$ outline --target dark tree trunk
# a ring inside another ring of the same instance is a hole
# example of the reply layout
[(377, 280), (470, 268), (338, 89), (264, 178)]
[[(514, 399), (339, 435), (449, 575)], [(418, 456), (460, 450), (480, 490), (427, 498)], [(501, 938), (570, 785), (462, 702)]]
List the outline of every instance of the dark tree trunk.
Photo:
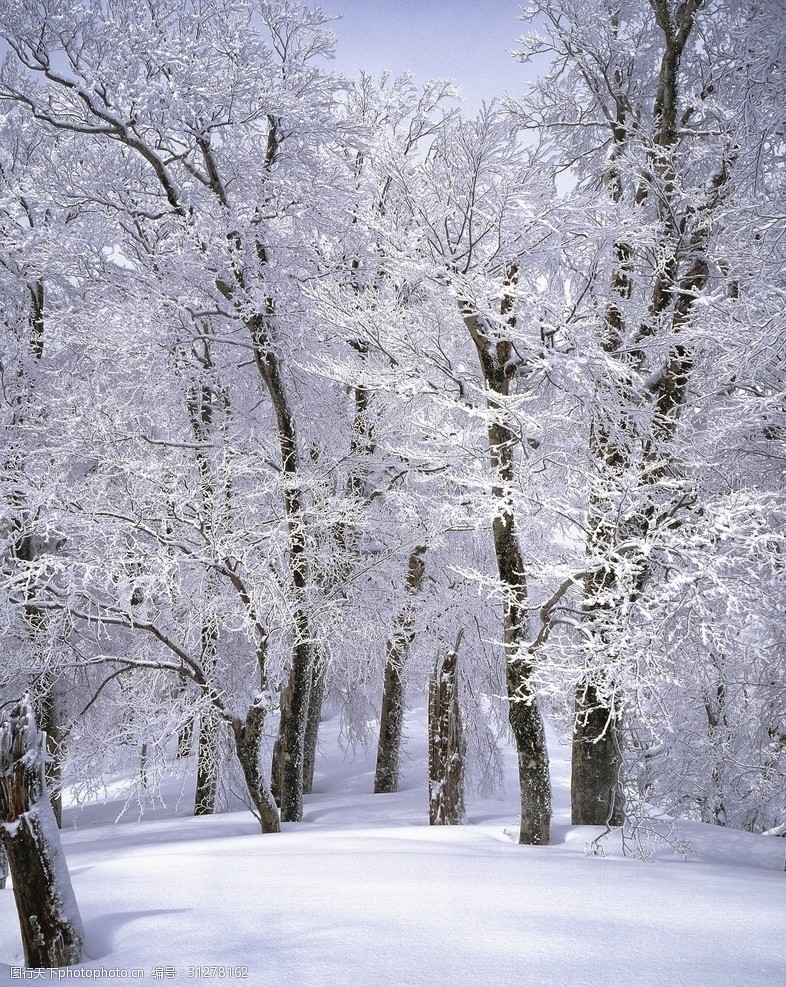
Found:
[(7, 855), (19, 919), (26, 966), (33, 968), (48, 968), (66, 966), (81, 962), (83, 930), (47, 789), (45, 777), (46, 738), (36, 727), (31, 701), (26, 695), (0, 727), (0, 840)]
[(374, 794), (390, 793), (398, 791), (400, 769), (400, 756), (403, 734), (404, 700), (404, 690), (401, 665), (402, 657), (396, 653), (396, 637), (389, 639), (387, 646), (381, 711), (374, 785)]
[(215, 809), (218, 778), (218, 739), (221, 722), (220, 718), (210, 709), (204, 709), (199, 724), (197, 754), (197, 768), (194, 807), (194, 814), (198, 816), (214, 814)]
[(58, 827), (62, 826), (62, 766), (66, 751), (66, 729), (65, 693), (62, 679), (48, 673), (43, 676), (42, 685), (36, 697), (37, 717), (40, 728), (46, 735), (47, 758), (45, 767), (47, 784), (52, 808)]
[[(587, 670), (576, 688), (572, 745), (571, 778), (571, 820), (573, 825), (618, 826), (624, 822), (624, 800), (620, 777), (622, 765), (618, 712), (599, 685), (610, 673), (601, 664), (608, 650), (609, 635), (617, 618), (615, 598), (625, 591), (619, 588), (613, 559), (615, 546), (620, 534), (610, 519), (613, 515), (611, 504), (595, 499), (590, 506), (590, 534), (587, 547), (589, 570), (585, 585), (584, 620), (588, 627), (595, 628), (595, 646), (601, 659), (600, 667)], [(625, 466), (625, 456), (609, 439), (605, 430), (595, 428), (590, 443), (602, 469), (612, 480)]]
[(308, 715), (304, 744), (303, 794), (312, 794), (317, 753), (319, 728), (326, 687), (326, 670), (321, 657), (317, 656), (313, 663)]
[[(613, 298), (606, 310), (604, 348), (610, 356), (647, 374), (645, 346), (666, 327), (677, 341), (670, 346), (665, 367), (647, 394), (631, 393), (614, 413), (614, 422), (595, 421), (589, 442), (605, 488), (613, 489), (627, 469), (638, 464), (645, 486), (653, 486), (670, 469), (668, 445), (674, 435), (692, 371), (692, 355), (679, 336), (690, 316), (698, 292), (706, 286), (709, 274), (707, 251), (711, 219), (727, 178), (727, 162), (722, 160), (709, 186), (706, 202), (695, 209), (686, 251), (687, 269), (680, 271), (679, 251), (687, 233), (676, 225), (674, 147), (678, 143), (679, 67), (701, 0), (687, 0), (672, 12), (668, 0), (650, 0), (656, 21), (663, 34), (663, 50), (653, 108), (655, 125), (651, 175), (641, 181), (634, 197), (639, 207), (652, 196), (660, 230), (660, 247), (665, 256), (651, 278), (647, 316), (633, 334), (627, 330), (620, 305), (633, 294), (630, 244), (615, 244), (616, 264), (611, 283)], [(624, 819), (623, 793), (619, 781), (621, 754), (618, 709), (605, 698), (602, 677), (608, 675), (602, 668), (590, 670), (577, 687), (572, 760), (572, 823), (579, 825), (620, 825)], [(643, 506), (632, 531), (616, 530), (617, 505), (614, 501), (597, 498), (590, 504), (588, 551), (590, 570), (584, 611), (586, 624), (600, 626), (596, 639), (601, 650), (609, 638), (602, 625), (612, 629), (622, 613), (639, 594), (649, 571), (649, 561), (641, 557), (634, 584), (621, 586), (614, 566), (617, 542), (646, 541), (657, 527), (659, 511), (652, 504)], [(648, 399), (654, 410), (651, 436), (637, 438), (633, 422)], [(612, 138), (619, 148), (611, 157), (617, 160), (628, 137), (622, 100)], [(622, 198), (621, 177), (615, 170), (610, 177), (611, 196), (616, 203)], [(611, 439), (612, 433), (624, 436), (624, 443)]]
[[(400, 759), (403, 733), (404, 691), (402, 672), (405, 659), (414, 636), (412, 604), (410, 599), (396, 619), (395, 626), (386, 646), (386, 657), (374, 789), (375, 793), (392, 793), (398, 790)], [(408, 566), (406, 586), (407, 595), (412, 598), (420, 591), (425, 573), (425, 562), (423, 558), (427, 546), (417, 546), (410, 555)]]
[(294, 648), (293, 663), (287, 685), (282, 694), (279, 734), (274, 751), (274, 771), (280, 801), (282, 821), (297, 822), (302, 818), (303, 800), (305, 736), (307, 729), (312, 677), (312, 650), (310, 642), (302, 640)]
[(285, 391), (280, 362), (274, 350), (271, 332), (275, 309), (273, 300), (269, 298), (267, 310), (248, 319), (247, 324), (254, 347), (255, 362), (272, 402), (277, 422), (282, 474), (284, 485), (284, 505), (288, 532), (289, 568), (293, 601), (293, 634), (292, 665), (287, 685), (282, 696), (279, 736), (273, 774), (280, 787), (281, 818), (285, 821), (299, 821), (302, 817), (304, 750), (312, 677), (313, 647), (305, 595), (309, 582), (309, 566), (299, 473), (298, 444), (294, 417)]
[(458, 653), (461, 637), (460, 632), (455, 646), (444, 659), (438, 658), (430, 681), (428, 726), (429, 740), (429, 825), (459, 825), (465, 822), (464, 791), (464, 777), (465, 749), (459, 700)]
[[(488, 392), (487, 407), (498, 420), (492, 420), (488, 430), (492, 473), (492, 497), (495, 503), (492, 533), (498, 573), (503, 592), (503, 627), (509, 719), (517, 751), (521, 804), (520, 844), (547, 845), (550, 839), (551, 789), (545, 733), (532, 682), (533, 656), (528, 649), (526, 620), (527, 582), (523, 558), (519, 544), (511, 492), (515, 470), (515, 448), (519, 438), (504, 424), (504, 399), (508, 396), (512, 367), (513, 347), (509, 340), (497, 338), (479, 313), (467, 301), (459, 301), (462, 317), (475, 346)], [(512, 290), (517, 278), (517, 269), (512, 264), (508, 270), (500, 312), (510, 327), (514, 327)]]
[(265, 714), (261, 696), (257, 703), (251, 707), (244, 723), (236, 719), (232, 724), (236, 750), (250, 796), (255, 808), (263, 833), (280, 833), (280, 820), (277, 806), (261, 770), (261, 757), (262, 735)]
[(620, 779), (620, 772), (622, 764), (618, 723), (606, 700), (599, 698), (596, 690), (591, 684), (585, 684), (577, 693), (572, 746), (571, 779), (571, 820), (573, 825), (596, 825), (619, 826), (624, 822), (624, 802)]
[[(313, 650), (306, 594), (310, 579), (306, 524), (303, 504), (298, 441), (295, 416), (287, 394), (276, 336), (276, 300), (270, 295), (249, 314), (252, 302), (248, 287), (250, 271), (246, 268), (243, 253), (244, 246), (236, 233), (229, 233), (228, 240), (233, 252), (233, 283), (218, 279), (215, 284), (220, 293), (232, 303), (247, 328), (252, 346), (254, 363), (275, 415), (280, 461), (284, 512), (286, 517), (288, 541), (288, 565), (293, 608), (292, 627), (293, 642), (291, 671), (281, 704), (281, 719), (272, 772), (273, 785), (278, 786), (282, 821), (298, 821), (302, 818), (303, 798), (304, 745), (307, 726), (312, 678)], [(269, 114), (267, 146), (261, 166), (268, 173), (275, 166), (282, 141), (279, 119)], [(268, 248), (260, 239), (252, 244), (260, 272), (265, 272), (269, 261)], [(225, 190), (219, 180), (209, 148), (204, 148), (216, 176), (211, 185), (221, 201), (226, 205)]]

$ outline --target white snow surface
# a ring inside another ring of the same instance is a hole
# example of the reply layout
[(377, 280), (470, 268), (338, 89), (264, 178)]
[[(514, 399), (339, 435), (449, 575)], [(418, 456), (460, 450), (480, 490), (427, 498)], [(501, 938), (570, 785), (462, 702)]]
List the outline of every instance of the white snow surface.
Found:
[[(264, 836), (247, 810), (194, 819), (185, 798), (147, 805), (141, 819), (113, 824), (122, 804), (110, 801), (67, 810), (63, 841), (86, 932), (86, 958), (79, 967), (45, 973), (46, 981), (108, 984), (207, 983), (240, 985), (450, 987), (485, 985), (492, 987), (700, 987), (782, 987), (786, 982), (786, 840), (682, 822), (677, 832), (693, 846), (687, 860), (663, 847), (647, 862), (623, 856), (618, 838), (608, 843), (605, 857), (588, 856), (585, 847), (602, 830), (569, 826), (567, 750), (550, 735), (555, 812), (551, 846), (537, 849), (516, 844), (518, 803), (514, 756), (507, 755), (506, 792), (495, 799), (468, 798), (468, 824), (461, 827), (428, 827), (424, 712), (418, 707), (409, 713), (402, 790), (394, 795), (372, 795), (374, 753), (343, 754), (338, 744), (339, 715), (322, 722), (315, 793), (307, 797), (303, 823), (284, 825), (281, 835)], [(22, 952), (12, 890), (0, 891), (0, 984), (22, 983)]]

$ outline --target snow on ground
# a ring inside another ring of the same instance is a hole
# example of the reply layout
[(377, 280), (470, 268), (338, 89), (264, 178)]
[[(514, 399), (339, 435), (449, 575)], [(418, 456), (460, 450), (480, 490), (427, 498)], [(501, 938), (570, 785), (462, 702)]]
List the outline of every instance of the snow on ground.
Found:
[[(584, 987), (782, 987), (786, 982), (786, 904), (785, 841), (694, 824), (679, 826), (694, 850), (686, 860), (662, 849), (651, 863), (623, 857), (616, 843), (608, 846), (605, 857), (587, 855), (585, 847), (601, 830), (568, 826), (566, 751), (551, 738), (553, 780), (556, 789), (553, 845), (543, 849), (517, 846), (517, 799), (513, 758), (509, 756), (507, 792), (495, 800), (468, 799), (468, 826), (432, 828), (427, 823), (423, 710), (410, 714), (408, 751), (401, 793), (373, 796), (373, 756), (344, 756), (337, 746), (338, 715), (321, 725), (323, 758), (302, 825), (285, 825), (282, 835), (264, 837), (247, 811), (202, 818), (188, 817), (186, 800), (149, 808), (141, 820), (110, 824), (120, 804), (96, 804), (66, 815), (65, 847), (86, 930), (88, 959), (75, 969), (46, 972), (45, 979), (104, 984), (209, 983), (306, 987), (426, 987)], [(21, 983), (22, 953), (11, 887), (0, 895), (0, 984)]]

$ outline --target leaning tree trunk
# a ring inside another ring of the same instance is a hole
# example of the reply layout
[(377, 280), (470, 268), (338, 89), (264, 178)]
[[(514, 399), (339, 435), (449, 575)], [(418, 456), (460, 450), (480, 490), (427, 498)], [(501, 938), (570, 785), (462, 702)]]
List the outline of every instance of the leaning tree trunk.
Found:
[(429, 686), (428, 732), (429, 800), (429, 825), (458, 825), (465, 822), (464, 791), (464, 766), (466, 750), (463, 734), (459, 699), (458, 654), (462, 633), (460, 631), (455, 646), (443, 660), (438, 656)]
[[(394, 629), (387, 643), (382, 702), (374, 786), (374, 793), (391, 793), (398, 791), (400, 759), (403, 732), (404, 690), (402, 667), (414, 635), (412, 606), (409, 600), (396, 620)], [(412, 552), (409, 559), (406, 586), (407, 596), (412, 597), (420, 591), (425, 571), (424, 557), (426, 546), (417, 546)]]
[(31, 698), (26, 694), (0, 726), (0, 840), (7, 855), (19, 919), (26, 966), (33, 968), (47, 968), (67, 966), (81, 961), (84, 934), (47, 789), (45, 775), (46, 735), (36, 728)]
[(264, 777), (261, 767), (261, 752), (264, 721), (265, 717), (264, 698), (260, 695), (250, 709), (244, 723), (237, 719), (232, 721), (232, 728), (238, 759), (242, 769), (250, 797), (254, 804), (257, 817), (264, 833), (280, 833), (280, 822), (278, 808)]

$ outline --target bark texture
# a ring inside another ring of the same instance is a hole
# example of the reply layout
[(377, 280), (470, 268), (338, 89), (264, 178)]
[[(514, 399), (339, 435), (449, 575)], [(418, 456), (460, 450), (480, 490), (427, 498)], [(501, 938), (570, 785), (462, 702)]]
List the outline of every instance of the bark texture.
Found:
[(572, 825), (596, 825), (619, 826), (624, 822), (624, 804), (620, 778), (622, 764), (618, 726), (606, 701), (599, 699), (596, 690), (588, 683), (577, 696), (572, 747), (571, 778), (571, 809)]
[(0, 841), (0, 889), (5, 889), (9, 870), (8, 859), (1, 840)]
[(45, 776), (46, 738), (36, 727), (31, 700), (26, 695), (0, 726), (0, 839), (8, 859), (19, 920), (26, 966), (36, 968), (62, 967), (80, 962), (84, 935), (47, 789)]
[(407, 574), (406, 589), (409, 600), (397, 618), (393, 632), (387, 641), (383, 691), (374, 786), (374, 794), (391, 793), (398, 790), (401, 748), (403, 736), (404, 696), (403, 665), (414, 636), (411, 598), (415, 596), (421, 589), (425, 572), (425, 546), (417, 546), (410, 555)]
[(312, 679), (304, 744), (303, 789), (303, 794), (311, 794), (313, 786), (316, 763), (319, 728), (326, 687), (326, 671), (323, 660), (317, 653), (312, 668)]
[(207, 709), (201, 715), (198, 731), (196, 784), (194, 806), (194, 815), (209, 815), (214, 813), (217, 793), (218, 771), (218, 736), (220, 728), (220, 720), (213, 710)]
[(430, 681), (428, 726), (429, 738), (428, 750), (429, 780), (429, 825), (458, 825), (465, 822), (464, 790), (464, 765), (466, 752), (459, 701), (458, 656), (461, 634), (455, 646), (444, 659), (438, 658)]
[[(509, 719), (517, 751), (521, 804), (520, 844), (547, 845), (550, 839), (551, 787), (544, 727), (534, 692), (532, 655), (528, 649), (526, 620), (527, 584), (524, 562), (519, 543), (512, 494), (515, 469), (515, 450), (518, 438), (505, 423), (505, 403), (514, 369), (514, 348), (508, 339), (502, 338), (467, 301), (460, 301), (460, 311), (476, 349), (488, 392), (487, 404), (491, 417), (488, 432), (493, 481), (491, 494), (494, 501), (493, 542), (499, 578), (503, 589), (503, 627)], [(508, 270), (500, 312), (510, 329), (514, 327), (512, 290), (517, 277), (515, 265)]]
[(232, 723), (233, 732), (238, 759), (263, 832), (268, 833), (280, 833), (280, 819), (276, 802), (266, 782), (261, 766), (262, 733), (265, 715), (263, 699), (260, 695), (257, 703), (251, 707), (244, 723), (237, 720)]
[(46, 672), (41, 678), (40, 691), (37, 697), (38, 722), (46, 737), (47, 758), (45, 767), (47, 784), (52, 809), (59, 828), (62, 823), (62, 765), (66, 752), (67, 735), (64, 725), (67, 721), (65, 687), (63, 679)]

